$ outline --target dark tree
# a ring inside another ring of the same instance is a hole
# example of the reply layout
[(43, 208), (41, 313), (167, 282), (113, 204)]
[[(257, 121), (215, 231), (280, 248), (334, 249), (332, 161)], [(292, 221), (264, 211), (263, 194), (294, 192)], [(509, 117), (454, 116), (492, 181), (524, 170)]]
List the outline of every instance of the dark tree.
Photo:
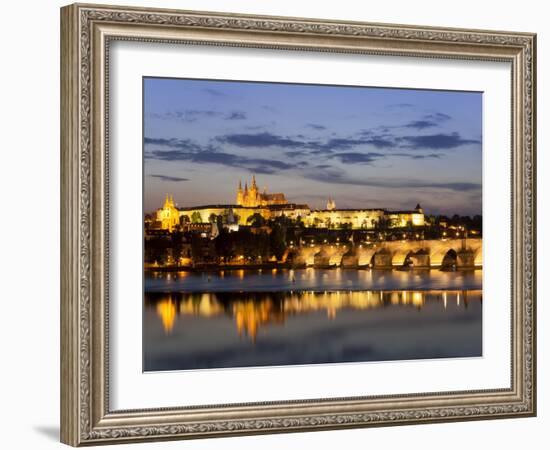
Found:
[(279, 261), (285, 253), (286, 247), (285, 234), (285, 229), (280, 224), (276, 223), (272, 226), (272, 231), (270, 235), (270, 248), (271, 254), (275, 256)]
[(254, 227), (261, 227), (265, 225), (266, 221), (262, 215), (258, 213), (254, 213), (254, 214), (247, 218), (247, 223)]

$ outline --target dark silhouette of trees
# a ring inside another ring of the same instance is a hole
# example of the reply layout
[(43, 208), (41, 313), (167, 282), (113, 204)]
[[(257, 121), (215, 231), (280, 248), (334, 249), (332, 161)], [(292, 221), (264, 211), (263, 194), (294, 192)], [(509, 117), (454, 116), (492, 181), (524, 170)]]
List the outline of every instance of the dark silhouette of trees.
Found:
[(261, 227), (265, 225), (266, 221), (262, 215), (258, 213), (254, 213), (254, 214), (247, 218), (247, 223), (254, 227)]

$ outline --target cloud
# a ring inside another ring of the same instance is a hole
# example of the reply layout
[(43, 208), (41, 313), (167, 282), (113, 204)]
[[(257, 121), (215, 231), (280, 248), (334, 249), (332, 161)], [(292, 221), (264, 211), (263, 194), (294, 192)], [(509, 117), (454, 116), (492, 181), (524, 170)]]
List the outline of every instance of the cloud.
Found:
[(286, 157), (295, 158), (303, 156), (306, 156), (308, 153), (305, 151), (295, 150), (297, 151), (289, 151), (285, 152)]
[(311, 128), (315, 130), (326, 130), (327, 128), (326, 126), (318, 124), (310, 123), (311, 124), (307, 124), (306, 127)]
[(435, 189), (441, 189), (463, 192), (481, 190), (481, 184), (468, 182), (442, 182), (411, 179), (395, 178), (375, 178), (371, 177), (367, 178), (355, 179), (348, 176), (343, 172), (327, 171), (317, 173), (313, 172), (309, 172), (307, 177), (314, 180), (332, 184), (379, 187), (385, 188), (408, 189), (428, 188)]
[(151, 174), (150, 177), (156, 178), (161, 180), (163, 181), (174, 182), (191, 181), (187, 178), (185, 178), (173, 176), (164, 175), (156, 174)]
[(189, 109), (187, 110), (182, 110), (170, 111), (163, 113), (151, 113), (150, 116), (157, 119), (166, 120), (174, 120), (189, 123), (195, 122), (200, 119), (207, 118), (221, 118), (225, 120), (245, 120), (247, 117), (246, 113), (242, 111), (233, 111), (226, 113), (220, 111), (208, 110)]
[(244, 112), (240, 111), (233, 111), (225, 116), (225, 120), (244, 120), (248, 117), (247, 116)]
[(452, 117), (449, 115), (443, 113), (437, 112), (429, 114), (428, 114), (424, 116), (425, 121), (426, 120), (430, 120), (438, 122), (442, 122), (450, 120)]
[(434, 127), (438, 126), (438, 124), (434, 122), (427, 120), (416, 120), (409, 123), (403, 126), (406, 128), (412, 128), (420, 130), (427, 128)]
[(413, 159), (427, 159), (429, 158), (440, 159), (442, 155), (441, 154), (429, 153), (431, 154), (413, 155), (407, 155), (407, 157), (409, 157)]
[(421, 119), (414, 120), (403, 126), (405, 128), (412, 128), (420, 130), (432, 127), (438, 127), (442, 122), (446, 122), (452, 118), (451, 116), (440, 112), (435, 112), (428, 114), (424, 115)]
[[(339, 184), (403, 188), (422, 188), (427, 187), (463, 191), (479, 189), (480, 185), (475, 183), (453, 182), (449, 183), (426, 181), (379, 179), (353, 179), (342, 167), (332, 166), (326, 162), (336, 160), (345, 165), (372, 165), (378, 161), (392, 156), (417, 160), (442, 158), (442, 154), (434, 152), (399, 152), (398, 149), (416, 150), (421, 149), (450, 149), (469, 144), (479, 144), (481, 141), (462, 138), (458, 133), (404, 136), (382, 135), (370, 133), (364, 133), (363, 137), (339, 137), (326, 140), (315, 140), (285, 136), (267, 132), (227, 134), (212, 138), (209, 144), (200, 144), (189, 139), (144, 138), (147, 146), (146, 158), (167, 161), (183, 161), (201, 164), (215, 164), (238, 168), (257, 173), (272, 174), (282, 171), (293, 171), (308, 179)], [(288, 150), (283, 153), (288, 162), (277, 157), (258, 157), (252, 152), (247, 155), (232, 153), (219, 144), (233, 145), (242, 149), (255, 148), (280, 148)], [(354, 148), (368, 146), (380, 149), (393, 149), (393, 151), (361, 151)]]
[(221, 112), (212, 110), (199, 110), (191, 109), (189, 110), (182, 110), (170, 111), (163, 113), (151, 113), (150, 116), (157, 119), (166, 120), (175, 120), (184, 122), (189, 123), (197, 121), (200, 118), (212, 118), (221, 116), (223, 114)]
[(307, 149), (312, 150), (312, 154), (332, 153), (334, 151), (349, 150), (358, 146), (369, 145), (378, 148), (388, 148), (395, 145), (394, 141), (378, 136), (332, 138), (325, 141), (307, 139), (304, 135), (300, 135), (295, 138), (273, 134), (268, 132), (250, 134), (244, 133), (230, 134), (214, 138), (220, 142), (246, 148), (250, 147), (263, 148), (277, 147), (291, 149)]
[[(146, 144), (166, 147), (169, 149), (160, 149), (158, 148), (147, 151), (146, 158), (150, 159), (174, 162), (177, 161), (184, 161), (202, 164), (215, 164), (241, 168), (256, 173), (271, 174), (281, 170), (288, 170), (296, 167), (296, 164), (291, 164), (278, 160), (263, 158), (252, 158), (220, 151), (215, 147), (211, 145), (202, 146), (192, 141), (185, 139), (161, 139), (145, 138)], [(300, 167), (305, 167), (310, 164), (302, 160), (299, 164)]]
[(384, 153), (369, 152), (365, 153), (357, 152), (346, 152), (342, 153), (335, 153), (329, 157), (338, 159), (345, 164), (370, 164), (378, 160), (391, 156), (403, 157), (417, 160), (424, 159), (437, 159), (441, 157), (441, 155), (436, 153), (424, 154), (396, 153)]
[(448, 134), (436, 134), (428, 135), (406, 136), (398, 139), (405, 143), (401, 147), (415, 149), (451, 149), (470, 144), (480, 144), (481, 140), (463, 138), (456, 132)]
[[(480, 140), (463, 138), (459, 133), (455, 132), (447, 134), (442, 133), (426, 135), (412, 135), (400, 136), (387, 133), (383, 134), (375, 133), (370, 130), (363, 130), (356, 134), (345, 137), (335, 137), (325, 140), (307, 138), (302, 135), (294, 137), (280, 135), (268, 132), (248, 133), (236, 133), (219, 136), (214, 138), (218, 142), (244, 148), (272, 148), (276, 147), (298, 151), (309, 150), (312, 155), (330, 154), (334, 152), (348, 151), (360, 147), (372, 147), (376, 149), (390, 149), (394, 148), (440, 150), (451, 149), (470, 144), (481, 144)], [(420, 129), (436, 125), (435, 123), (423, 121), (416, 121), (406, 126)], [(288, 157), (296, 157), (300, 153), (290, 153)]]
[(146, 144), (165, 145), (169, 146), (178, 141), (179, 140), (174, 139), (156, 138), (151, 138), (145, 137), (144, 139), (144, 143)]
[(370, 145), (377, 148), (388, 148), (393, 146), (395, 144), (392, 141), (381, 137), (363, 137), (361, 138), (335, 138), (331, 139), (324, 144), (318, 145), (319, 149), (334, 150), (347, 150), (357, 146), (366, 145)]
[(145, 137), (143, 142), (147, 145), (151, 145), (164, 146), (192, 152), (197, 152), (203, 149), (200, 145), (193, 141), (189, 139), (179, 139), (173, 138), (169, 139), (159, 138), (151, 138)]
[(175, 118), (181, 120), (185, 122), (193, 122), (201, 118), (209, 118), (218, 117), (222, 114), (220, 112), (212, 110), (185, 110), (183, 111), (174, 111), (173, 114)]
[(378, 153), (367, 153), (347, 152), (332, 155), (332, 158), (338, 158), (342, 163), (349, 164), (370, 164), (376, 161), (381, 158), (385, 158), (385, 155)]
[(179, 150), (171, 150), (165, 151), (155, 150), (150, 153), (150, 158), (160, 160), (173, 162), (176, 161), (185, 161), (202, 164), (217, 164), (240, 168), (259, 173), (274, 173), (280, 170), (289, 170), (295, 166), (278, 160), (258, 158), (249, 158), (219, 151), (205, 150), (197, 153), (193, 153)]
[(274, 147), (291, 148), (304, 147), (304, 142), (285, 137), (275, 135), (268, 132), (261, 132), (263, 133), (247, 134), (232, 134), (216, 137), (219, 142), (226, 143), (241, 147)]
[(434, 153), (426, 154), (421, 154), (399, 153), (389, 153), (388, 156), (396, 156), (408, 158), (413, 159), (431, 159), (429, 158), (437, 159), (441, 158), (441, 154)]

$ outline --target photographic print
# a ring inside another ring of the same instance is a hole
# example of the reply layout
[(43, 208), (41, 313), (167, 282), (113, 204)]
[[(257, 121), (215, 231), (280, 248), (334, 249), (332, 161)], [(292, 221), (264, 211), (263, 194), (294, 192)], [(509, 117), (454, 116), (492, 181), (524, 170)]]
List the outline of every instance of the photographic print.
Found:
[(144, 308), (143, 327), (144, 371), (156, 371), (362, 362), (482, 356), (482, 93), (376, 87), (144, 77), (143, 82), (143, 226)]

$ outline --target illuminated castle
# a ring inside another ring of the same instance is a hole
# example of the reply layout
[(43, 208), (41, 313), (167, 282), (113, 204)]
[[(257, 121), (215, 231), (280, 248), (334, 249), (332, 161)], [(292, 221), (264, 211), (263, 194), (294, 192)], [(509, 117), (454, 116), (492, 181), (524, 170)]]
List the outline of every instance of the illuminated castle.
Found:
[(240, 206), (253, 207), (276, 205), (284, 205), (288, 203), (283, 193), (268, 194), (265, 188), (262, 193), (260, 193), (256, 184), (255, 176), (253, 176), (250, 189), (245, 181), (244, 191), (240, 180), (239, 182), (236, 200), (236, 204)]
[(306, 204), (289, 203), (283, 193), (275, 193), (269, 194), (266, 189), (260, 193), (254, 175), (251, 184), (245, 183), (244, 190), (240, 181), (237, 189), (236, 200), (235, 204), (218, 204), (178, 207), (175, 203), (172, 195), (167, 195), (163, 207), (157, 210), (153, 222), (152, 228), (172, 231), (185, 224), (192, 224), (197, 228), (201, 224), (207, 224), (215, 222), (217, 217), (221, 217), (225, 224), (235, 227), (242, 226), (249, 226), (253, 217), (259, 215), (263, 217), (266, 221), (283, 216), (293, 220), (300, 220), (305, 227), (322, 228), (339, 228), (344, 226), (353, 229), (374, 229), (382, 223), (389, 228), (395, 228), (424, 226), (424, 212), (419, 204), (414, 210), (400, 211), (391, 211), (381, 208), (337, 208), (335, 200), (330, 196), (325, 209), (312, 209)]

